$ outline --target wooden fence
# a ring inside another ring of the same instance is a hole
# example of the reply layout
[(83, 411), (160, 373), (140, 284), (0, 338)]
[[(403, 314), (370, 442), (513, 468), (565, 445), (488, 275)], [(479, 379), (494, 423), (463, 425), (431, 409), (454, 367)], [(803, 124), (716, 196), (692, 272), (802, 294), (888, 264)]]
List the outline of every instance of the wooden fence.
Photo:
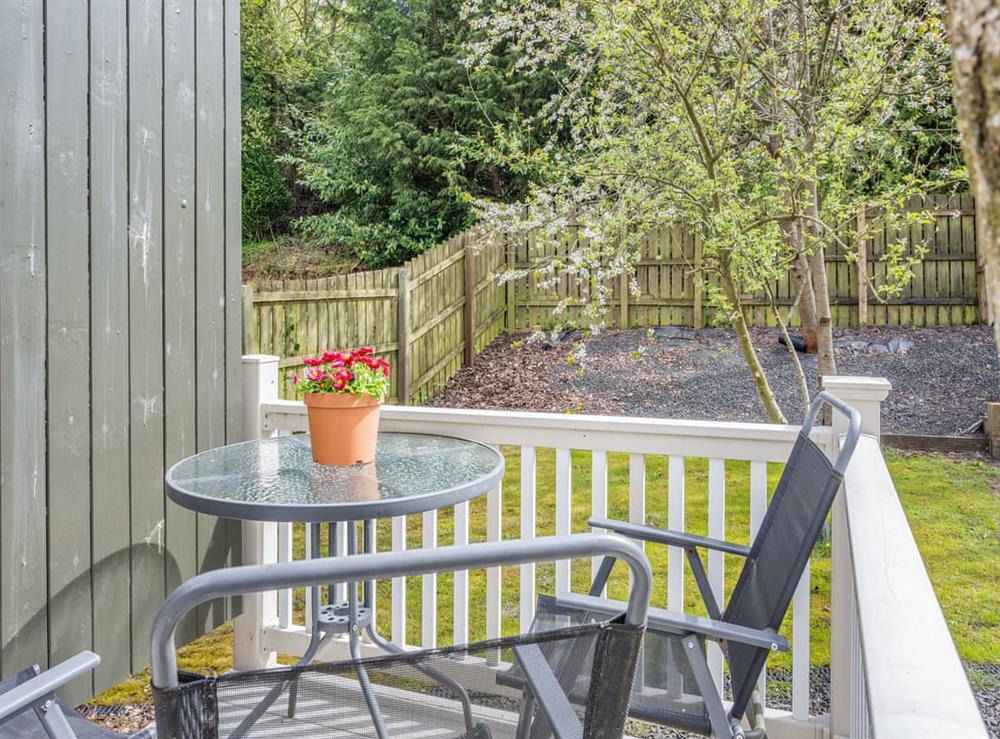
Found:
[(302, 358), (332, 348), (348, 348), (367, 343), (393, 364), (396, 380), (390, 394), (391, 402), (420, 403), (438, 391), (463, 364), (506, 329), (506, 289), (493, 278), (504, 267), (504, 250), (485, 249), (475, 254), (465, 234), (438, 245), (400, 267), (313, 280), (268, 282), (244, 286), (244, 352), (274, 354), (281, 357), (279, 379), (283, 396), (292, 397), (291, 375), (303, 371)]
[[(883, 302), (862, 291), (861, 306), (867, 305), (867, 325), (962, 325), (980, 322), (981, 300), (977, 259), (975, 211), (971, 194), (931, 195), (910, 200), (908, 210), (933, 212), (934, 223), (888, 228), (877, 213), (868, 213), (848, 224), (839, 235), (842, 243), (849, 244), (864, 258), (849, 263), (841, 246), (831, 249), (826, 258), (833, 321), (842, 326), (859, 326), (859, 269), (864, 269), (871, 284), (885, 283), (887, 264), (884, 260), (887, 246), (902, 240), (910, 253), (921, 243), (929, 250), (900, 296)], [(653, 227), (641, 244), (640, 257), (634, 275), (641, 293), (637, 298), (624, 289), (629, 278), (624, 277), (615, 284), (611, 319), (616, 326), (639, 327), (663, 325), (701, 326), (711, 323), (713, 317), (695, 275), (701, 261), (701, 244), (695, 236), (678, 226)], [(541, 289), (531, 274), (517, 285), (514, 298), (514, 329), (524, 329), (554, 324), (553, 307), (566, 297), (579, 298), (579, 286), (567, 276), (553, 289)], [(513, 247), (512, 262), (515, 267), (529, 270), (539, 259), (574, 248), (578, 238), (573, 228), (560, 243), (538, 247), (530, 237), (520, 240)], [(772, 310), (764, 295), (743, 296), (749, 322), (759, 326), (774, 325)], [(787, 276), (773, 287), (779, 306), (790, 306), (795, 293)], [(856, 249), (860, 232), (864, 232), (865, 250)], [(578, 310), (570, 305), (566, 313), (573, 318)]]
[[(471, 357), (500, 333), (555, 325), (554, 307), (566, 296), (580, 300), (579, 284), (565, 275), (554, 288), (542, 289), (530, 268), (541, 258), (576, 247), (579, 236), (574, 226), (558, 244), (539, 246), (531, 235), (505, 244), (473, 244), (473, 236), (465, 233), (431, 249), (402, 267), (315, 280), (270, 282), (244, 287), (244, 350), (282, 356), (282, 394), (291, 398), (290, 375), (302, 370), (302, 357), (325, 349), (370, 344), (397, 366), (392, 400), (419, 403), (434, 394)], [(859, 313), (866, 325), (959, 325), (979, 322), (982, 310), (977, 259), (975, 211), (970, 194), (934, 195), (909, 203), (910, 210), (933, 212), (933, 222), (888, 229), (877, 213), (866, 213), (846, 226), (840, 237), (843, 244), (864, 243), (863, 258), (850, 262), (841, 246), (827, 254), (827, 269), (834, 322), (839, 325), (859, 326)], [(631, 327), (670, 325), (703, 326), (714, 319), (695, 272), (701, 260), (699, 240), (679, 226), (652, 227), (644, 240), (635, 273), (616, 280), (609, 319), (613, 325)], [(902, 240), (911, 251), (920, 244), (928, 250), (900, 297), (883, 302), (859, 288), (861, 269), (873, 285), (886, 280), (886, 246)], [(749, 321), (758, 326), (774, 325), (773, 312), (762, 294), (744, 296)], [(773, 287), (780, 306), (791, 306), (793, 292), (788, 276)], [(495, 277), (509, 266), (528, 270), (525, 278), (501, 284)], [(575, 320), (580, 308), (572, 303), (560, 320)], [(637, 298), (626, 288), (633, 275), (641, 291)]]
[[(0, 637), (0, 677), (6, 678), (31, 664), (52, 665), (86, 648), (101, 654), (102, 664), (61, 692), (68, 700), (83, 700), (148, 665), (150, 625), (166, 593), (203, 570), (240, 559), (240, 526), (181, 508), (164, 498), (164, 469), (184, 456), (242, 438), (240, 343), (240, 107), (239, 0), (174, 1), (32, 0), (5, 4), (0, 15), (0, 384)], [(219, 602), (186, 619), (176, 635), (183, 642), (233, 616), (230, 604)]]

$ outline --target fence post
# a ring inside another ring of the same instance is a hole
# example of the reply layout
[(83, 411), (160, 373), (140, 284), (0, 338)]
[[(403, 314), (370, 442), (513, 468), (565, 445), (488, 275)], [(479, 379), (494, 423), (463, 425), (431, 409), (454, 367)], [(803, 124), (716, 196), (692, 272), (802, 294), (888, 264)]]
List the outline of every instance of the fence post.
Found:
[[(830, 728), (833, 739), (852, 736), (852, 724), (857, 726), (858, 718), (865, 708), (863, 701), (857, 698), (863, 695), (863, 673), (857, 630), (852, 561), (847, 526), (846, 504), (842, 490), (834, 501), (832, 516), (831, 580), (831, 681)], [(880, 438), (880, 408), (891, 387), (886, 378), (868, 377), (833, 376), (822, 378), (822, 387), (858, 410), (862, 416), (862, 433)], [(835, 439), (846, 430), (847, 421), (842, 414), (833, 413), (832, 426)]]
[(866, 327), (868, 323), (867, 242), (866, 208), (862, 207), (858, 212), (857, 219), (857, 264), (858, 286), (858, 323), (860, 327)]
[(475, 257), (472, 246), (468, 242), (468, 236), (464, 233), (462, 237), (464, 252), (464, 286), (465, 298), (463, 318), (464, 322), (464, 366), (469, 366), (473, 363), (475, 352), (475, 298), (476, 288)]
[[(234, 666), (236, 670), (259, 669), (276, 666), (276, 655), (269, 648), (264, 627), (277, 622), (278, 614), (276, 591), (243, 596), (243, 613), (236, 618), (234, 624)], [(242, 359), (243, 379), (243, 404), (245, 436), (250, 440), (272, 435), (262, 432), (261, 404), (278, 399), (278, 379), (279, 357), (270, 355), (244, 355)], [(247, 564), (272, 563), (277, 561), (277, 524), (247, 521), (242, 522), (242, 563)]]
[(410, 311), (411, 289), (408, 266), (404, 265), (398, 271), (397, 325), (397, 359), (396, 366), (397, 388), (397, 402), (401, 405), (410, 405)]
[(986, 271), (988, 267), (984, 258), (984, 246), (986, 242), (985, 227), (985, 215), (980, 213), (973, 200), (974, 205), (975, 233), (975, 249), (977, 261), (977, 278), (979, 313), (979, 322), (988, 325), (992, 325), (994, 320), (987, 290), (988, 281)]
[(253, 302), (254, 288), (252, 284), (244, 284), (241, 289), (242, 291), (242, 353), (247, 355), (252, 353), (259, 348), (255, 344), (257, 333), (256, 329), (257, 319), (253, 306)]
[[(505, 286), (506, 293), (505, 327), (508, 335), (513, 334), (516, 328), (516, 306), (515, 285), (513, 279), (507, 279)], [(508, 272), (514, 269), (515, 265), (515, 248), (509, 237), (505, 237), (506, 257), (506, 265)]]
[(702, 264), (702, 243), (699, 235), (694, 235), (694, 269), (693, 292), (693, 318), (694, 328), (704, 328), (704, 316), (702, 302), (701, 274)]
[(629, 282), (629, 275), (627, 271), (623, 271), (620, 276), (620, 295), (619, 318), (618, 324), (620, 329), (626, 329), (629, 327), (628, 308)]

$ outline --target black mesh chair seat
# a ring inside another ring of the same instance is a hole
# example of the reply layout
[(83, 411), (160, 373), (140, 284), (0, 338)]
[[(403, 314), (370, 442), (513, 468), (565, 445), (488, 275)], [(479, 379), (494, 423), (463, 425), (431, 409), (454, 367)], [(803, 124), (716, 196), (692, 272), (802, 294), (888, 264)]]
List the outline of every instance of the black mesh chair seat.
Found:
[[(490, 664), (497, 657), (518, 662), (517, 652), (541, 654), (552, 673), (555, 661), (565, 653), (579, 653), (592, 674), (596, 665), (614, 665), (617, 681), (590, 679), (590, 673), (579, 683), (587, 688), (566, 695), (584, 725), (595, 725), (618, 714), (619, 729), (609, 726), (584, 735), (595, 739), (620, 735), (631, 685), (628, 677), (634, 669), (643, 629), (618, 623), (596, 622), (452, 648), (348, 661), (227, 674), (185, 681), (175, 689), (154, 689), (158, 737), (192, 739), (215, 737), (291, 737), (295, 739), (377, 737), (357, 676), (363, 671), (371, 681), (386, 728), (393, 739), (421, 738), (448, 739), (519, 739), (518, 726), (539, 721), (530, 690), (502, 679)], [(445, 674), (466, 691), (473, 705), (471, 721), (466, 720), (459, 695), (427, 674), (428, 670)], [(294, 719), (287, 716), (287, 687), (297, 681), (297, 708)]]

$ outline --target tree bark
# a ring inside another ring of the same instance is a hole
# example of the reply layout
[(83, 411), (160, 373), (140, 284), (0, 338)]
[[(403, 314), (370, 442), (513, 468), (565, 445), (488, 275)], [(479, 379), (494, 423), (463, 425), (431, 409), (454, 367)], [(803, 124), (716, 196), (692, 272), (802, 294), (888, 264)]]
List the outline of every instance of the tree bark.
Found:
[(782, 226), (786, 233), (786, 239), (792, 249), (797, 252), (797, 256), (790, 269), (791, 283), (793, 295), (799, 295), (797, 307), (801, 326), (800, 331), (808, 353), (817, 353), (817, 334), (816, 301), (813, 285), (811, 280), (809, 260), (802, 248), (802, 242), (801, 233), (802, 225), (800, 221), (787, 223)]
[(734, 283), (727, 271), (724, 259), (722, 263), (722, 275), (721, 280), (724, 291), (733, 308), (733, 314), (730, 322), (737, 336), (741, 351), (762, 402), (768, 415), (770, 422), (780, 424), (788, 423), (771, 388), (765, 371), (756, 352), (742, 309)]
[(994, 320), (996, 347), (1000, 348), (1000, 290), (1000, 3), (996, 0), (949, 0), (949, 30), (952, 46), (952, 60), (954, 72), (954, 96), (964, 157), (970, 175), (972, 191), (975, 198), (977, 219), (982, 218), (980, 234), (983, 240), (977, 245), (983, 258), (983, 275), (988, 300)]

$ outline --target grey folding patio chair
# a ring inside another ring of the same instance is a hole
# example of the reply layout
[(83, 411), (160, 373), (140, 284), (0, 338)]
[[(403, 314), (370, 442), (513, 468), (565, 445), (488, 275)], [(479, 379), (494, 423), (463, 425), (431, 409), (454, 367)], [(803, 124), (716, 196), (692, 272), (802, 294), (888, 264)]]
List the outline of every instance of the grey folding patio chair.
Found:
[[(614, 534), (584, 534), (421, 550), (356, 555), (263, 566), (245, 566), (204, 573), (184, 583), (169, 596), (155, 619), (152, 631), (152, 677), (158, 736), (162, 739), (190, 739), (194, 737), (336, 737), (496, 739), (546, 735), (564, 739), (611, 739), (622, 736), (633, 675), (643, 634), (651, 584), (650, 568), (639, 544)], [(195, 606), (215, 598), (282, 588), (363, 582), (402, 576), (603, 555), (626, 561), (633, 576), (629, 600), (609, 618), (449, 648), (411, 651), (356, 660), (183, 679), (176, 670), (173, 632), (180, 619)], [(589, 689), (585, 696), (564, 688), (555, 675), (553, 660), (568, 650), (581, 654), (588, 668)], [(511, 660), (528, 675), (531, 690), (512, 690), (497, 680), (497, 662)], [(296, 685), (296, 709), (292, 717), (282, 696)]]
[[(759, 702), (753, 699), (759, 677), (771, 650), (788, 650), (787, 640), (778, 633), (795, 590), (826, 519), (860, 434), (860, 416), (856, 410), (824, 391), (813, 400), (751, 547), (650, 526), (592, 517), (590, 524), (595, 528), (613, 531), (637, 540), (683, 548), (709, 617), (705, 618), (650, 607), (640, 672), (633, 691), (628, 715), (641, 720), (720, 738), (765, 736)], [(560, 594), (539, 599), (535, 626), (544, 632), (556, 622), (564, 627), (615, 613), (621, 605), (601, 597), (614, 564), (613, 555), (603, 559), (588, 595)], [(743, 557), (746, 561), (724, 611), (720, 609), (708, 581), (699, 552), (700, 547)], [(849, 426), (834, 462), (810, 439), (810, 432), (824, 403), (849, 417)], [(721, 646), (731, 678), (732, 706), (727, 713), (709, 671), (704, 648), (708, 640)], [(578, 673), (572, 645), (565, 645), (562, 654), (552, 660), (558, 676), (565, 669), (567, 677)], [(745, 732), (740, 723), (745, 715), (753, 729)], [(577, 682), (576, 691), (586, 691), (586, 685)], [(516, 669), (508, 679), (517, 680)]]
[[(123, 739), (124, 735), (89, 721), (56, 695), (56, 691), (75, 679), (92, 671), (100, 662), (99, 656), (89, 651), (84, 651), (43, 672), (36, 666), (29, 667), (0, 683), (0, 739), (10, 739), (30, 737), (76, 737), (80, 739)], [(130, 739), (155, 739), (155, 734), (147, 729), (131, 735)]]
[[(631, 685), (644, 630), (652, 577), (647, 559), (638, 544), (615, 534), (565, 536), (309, 560), (273, 565), (254, 565), (207, 572), (186, 582), (168, 597), (154, 621), (151, 638), (152, 679), (156, 713), (155, 736), (165, 739), (214, 739), (246, 737), (418, 739), (495, 739), (550, 736), (559, 739), (611, 739), (622, 736)], [(360, 582), (402, 576), (591, 556), (606, 556), (626, 561), (633, 577), (629, 601), (607, 619), (442, 649), (422, 650), (349, 661), (225, 674), (213, 677), (182, 675), (177, 672), (173, 635), (179, 620), (194, 607), (211, 599), (283, 588)], [(58, 739), (122, 736), (86, 721), (54, 696), (55, 689), (96, 666), (98, 657), (87, 651), (42, 674), (17, 676), (16, 685), (0, 698), (0, 727), (17, 727), (12, 736), (48, 736)], [(584, 695), (565, 690), (555, 676), (554, 661), (568, 651), (579, 654), (586, 664), (590, 690)], [(528, 677), (530, 688), (512, 691), (497, 680), (499, 660), (512, 660)], [(291, 718), (282, 697), (294, 685), (297, 689), (297, 709)]]

